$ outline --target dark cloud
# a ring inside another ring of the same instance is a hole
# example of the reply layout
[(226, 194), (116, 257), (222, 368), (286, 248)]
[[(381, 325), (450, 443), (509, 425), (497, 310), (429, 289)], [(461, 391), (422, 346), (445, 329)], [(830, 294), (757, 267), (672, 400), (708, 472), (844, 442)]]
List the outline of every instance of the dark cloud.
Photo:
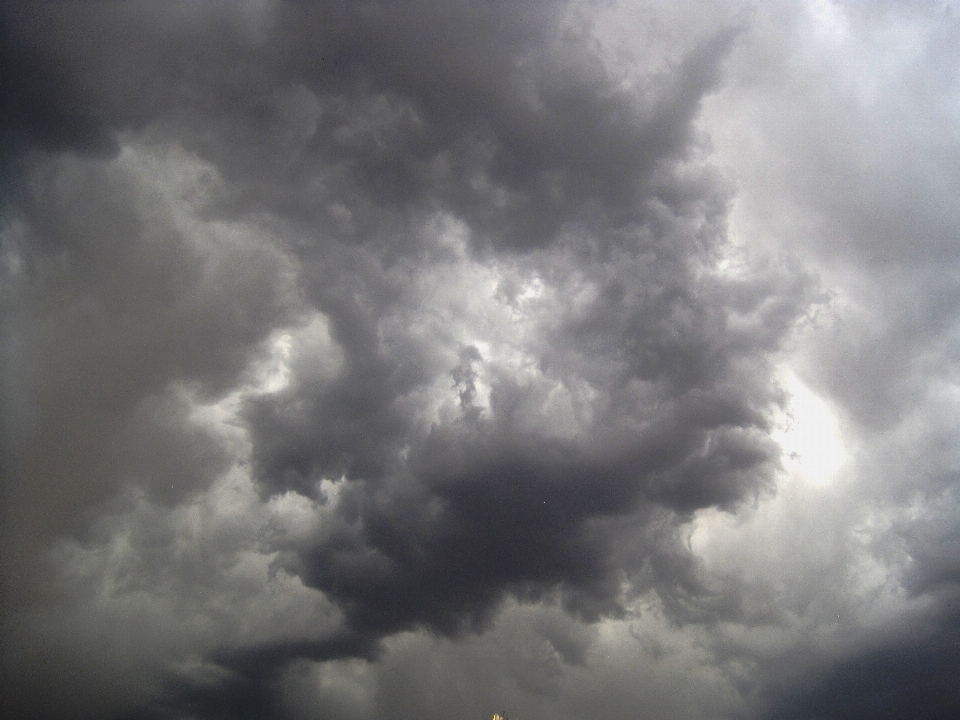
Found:
[[(915, 703), (944, 718), (957, 698), (942, 680), (955, 670), (956, 519), (955, 228), (955, 77), (938, 71), (957, 59), (953, 16), (889, 5), (870, 10), (826, 2), (754, 10), (532, 2), (249, 2), (8, 3), (2, 14), (5, 190), (2, 242), (5, 681), (11, 713), (49, 717), (379, 717), (398, 708), (429, 718), (482, 709), (502, 695), (529, 717), (713, 716), (896, 716)], [(808, 439), (832, 434), (844, 455), (818, 483)], [(879, 64), (881, 35), (898, 49)]]
[[(714, 504), (731, 506), (765, 485), (777, 461), (778, 448), (763, 438), (776, 397), (762, 353), (773, 348), (808, 295), (803, 283), (789, 286), (783, 313), (764, 316), (742, 336), (725, 330), (729, 312), (752, 314), (773, 287), (701, 282), (695, 272), (723, 247), (724, 186), (705, 174), (688, 179), (677, 172), (695, 137), (691, 125), (701, 97), (711, 87), (733, 35), (725, 31), (693, 48), (668, 77), (651, 79), (649, 108), (622, 90), (586, 57), (586, 70), (563, 50), (576, 39), (572, 28), (526, 41), (492, 34), (486, 23), (507, 22), (498, 12), (456, 15), (448, 7), (436, 22), (453, 24), (432, 32), (429, 21), (415, 32), (388, 11), (358, 15), (355, 24), (376, 39), (351, 36), (343, 50), (325, 48), (323, 61), (350, 78), (361, 114), (312, 141), (334, 147), (348, 137), (351, 148), (343, 160), (354, 197), (349, 215), (386, 216), (387, 232), (411, 236), (419, 266), (396, 267), (382, 230), (368, 234), (361, 245), (306, 250), (311, 268), (307, 297), (330, 318), (332, 336), (344, 353), (344, 366), (334, 382), (313, 383), (307, 365), (295, 372), (288, 390), (253, 401), (248, 409), (259, 479), (268, 493), (293, 488), (306, 493), (320, 478), (345, 479), (342, 526), (317, 546), (299, 550), (294, 568), (306, 581), (337, 599), (355, 631), (385, 635), (422, 624), (447, 634), (482, 625), (507, 592), (534, 599), (561, 589), (570, 605), (592, 619), (618, 612), (620, 569), (609, 562), (611, 539), (591, 520), (641, 511), (650, 502), (687, 512)], [(533, 382), (519, 381), (468, 345), (455, 366), (444, 366), (442, 337), (383, 337), (391, 322), (415, 323), (438, 299), (407, 283), (411, 272), (428, 276), (450, 259), (428, 260), (415, 228), (427, 210), (452, 214), (466, 225), (475, 253), (458, 261), (483, 265), (500, 261), (483, 249), (525, 250), (520, 277), (536, 276), (552, 294), (536, 337), (519, 337), (520, 349), (541, 367)], [(561, 440), (535, 427), (548, 385), (563, 392), (579, 372), (592, 372), (591, 388), (600, 395), (578, 437)], [(412, 397), (441, 378), (458, 387), (462, 418), (424, 426)], [(476, 366), (485, 363), (491, 376), (488, 408), (476, 406)], [(768, 376), (737, 388), (738, 363)], [(462, 148), (478, 143), (487, 147), (460, 170)], [(584, 297), (574, 309), (563, 294), (576, 284)], [(440, 178), (420, 177), (417, 167), (447, 167)], [(419, 30), (441, 38), (438, 49), (420, 44)], [(404, 195), (383, 189), (398, 172)], [(445, 38), (471, 38), (448, 49)], [(332, 81), (321, 72), (317, 92)], [(399, 230), (390, 222), (401, 206)], [(474, 54), (490, 59), (462, 64)]]
[(815, 677), (806, 678), (803, 688), (779, 699), (768, 717), (789, 718), (843, 718), (852, 716), (877, 719), (898, 718), (918, 714), (933, 718), (951, 718), (960, 710), (960, 697), (953, 683), (960, 666), (955, 609), (945, 626), (937, 627), (933, 633), (866, 652), (854, 658), (845, 659), (819, 671)]
[(75, 97), (70, 97), (73, 91), (65, 68), (59, 67), (31, 49), (18, 47), (5, 36), (4, 47), (6, 51), (2, 61), (3, 68), (4, 106), (3, 113), (5, 132), (9, 133), (7, 152), (21, 141), (31, 142), (50, 150), (72, 149), (85, 153), (108, 156), (115, 155), (119, 147), (101, 119), (83, 109)]
[(306, 659), (317, 661), (355, 657), (371, 660), (376, 658), (376, 650), (369, 642), (345, 637), (316, 642), (304, 641), (259, 646), (254, 649), (230, 653), (220, 653), (219, 664), (210, 668), (204, 673), (170, 679), (149, 707), (118, 716), (118, 720), (157, 720), (183, 717), (185, 713), (195, 717), (212, 718), (251, 718), (264, 719), (289, 717), (289, 710), (283, 702), (283, 672), (291, 662)]

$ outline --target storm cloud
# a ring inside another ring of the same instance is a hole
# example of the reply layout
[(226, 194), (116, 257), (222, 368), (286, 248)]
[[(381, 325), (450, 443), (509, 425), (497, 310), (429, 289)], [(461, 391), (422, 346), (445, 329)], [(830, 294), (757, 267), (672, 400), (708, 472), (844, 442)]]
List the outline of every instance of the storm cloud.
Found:
[(957, 711), (958, 469), (956, 368), (959, 313), (956, 114), (959, 27), (951, 6), (714, 3), (304, 2), (9, 2), (3, 11), (4, 179), (2, 250), (4, 705), (12, 716), (145, 718), (472, 717), (503, 710), (521, 717), (856, 717), (951, 716)]

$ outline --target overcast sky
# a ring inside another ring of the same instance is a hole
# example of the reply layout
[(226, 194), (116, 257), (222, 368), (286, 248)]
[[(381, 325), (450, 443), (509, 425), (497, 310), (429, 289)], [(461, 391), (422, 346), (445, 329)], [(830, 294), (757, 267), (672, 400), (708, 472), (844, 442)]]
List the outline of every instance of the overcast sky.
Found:
[(305, 0), (68, 2), (7, 0), (2, 9), (3, 155), (0, 266), (0, 331), (4, 716), (51, 720), (482, 720), (500, 711), (520, 720), (735, 720), (960, 717), (960, 6), (950, 2), (676, 2), (442, 0), (417, 2), (309, 2)]

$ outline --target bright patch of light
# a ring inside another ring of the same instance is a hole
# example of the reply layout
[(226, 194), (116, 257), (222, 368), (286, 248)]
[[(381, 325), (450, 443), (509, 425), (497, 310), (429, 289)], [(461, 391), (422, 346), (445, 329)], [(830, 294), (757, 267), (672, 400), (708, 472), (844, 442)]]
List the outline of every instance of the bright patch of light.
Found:
[(842, 41), (848, 35), (848, 23), (841, 8), (829, 0), (816, 0), (809, 5), (809, 12), (814, 24), (815, 32), (821, 37), (836, 42)]
[(517, 301), (522, 302), (526, 300), (536, 299), (543, 296), (545, 289), (541, 278), (535, 277), (524, 285), (523, 289), (517, 296)]
[(786, 466), (814, 484), (823, 484), (831, 480), (846, 460), (846, 454), (837, 418), (827, 403), (805, 385), (790, 371), (782, 373), (781, 381), (789, 395), (787, 412), (779, 428), (773, 434), (773, 438), (783, 447)]
[(292, 336), (288, 333), (281, 333), (270, 342), (269, 360), (263, 369), (260, 384), (260, 391), (264, 393), (276, 393), (289, 386), (291, 373), (289, 364), (293, 341)]
[(482, 359), (481, 361), (474, 364), (474, 372), (476, 373), (473, 381), (475, 390), (474, 405), (486, 413), (490, 413), (490, 400), (492, 388), (490, 384), (490, 379), (486, 370), (486, 363), (492, 355), (491, 347), (489, 343), (481, 340), (476, 340), (472, 343), (477, 349)]

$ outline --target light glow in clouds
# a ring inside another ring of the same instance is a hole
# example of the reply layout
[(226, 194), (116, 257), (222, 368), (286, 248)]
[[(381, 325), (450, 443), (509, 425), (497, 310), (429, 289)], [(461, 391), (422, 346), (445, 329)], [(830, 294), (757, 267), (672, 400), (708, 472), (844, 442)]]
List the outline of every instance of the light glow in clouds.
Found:
[(784, 465), (789, 472), (794, 472), (815, 485), (823, 485), (832, 480), (847, 458), (844, 439), (841, 434), (840, 425), (833, 411), (825, 400), (812, 391), (789, 369), (781, 370), (780, 380), (788, 396), (786, 412), (780, 420), (778, 428), (771, 435), (784, 450)]

